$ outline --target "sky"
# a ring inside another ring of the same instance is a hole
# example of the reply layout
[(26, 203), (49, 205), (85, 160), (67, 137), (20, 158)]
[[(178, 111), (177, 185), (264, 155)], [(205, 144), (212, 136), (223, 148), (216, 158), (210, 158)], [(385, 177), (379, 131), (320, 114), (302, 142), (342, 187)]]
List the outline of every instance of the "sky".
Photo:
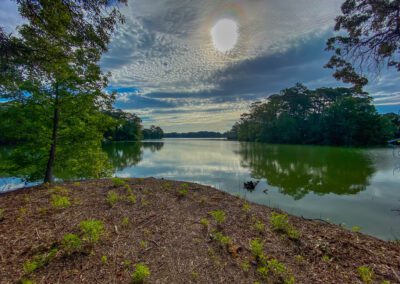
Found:
[[(118, 28), (111, 41), (108, 52), (104, 55), (100, 63), (103, 70), (112, 74), (108, 91), (118, 91), (115, 107), (140, 115), (146, 127), (153, 124), (161, 126), (165, 132), (212, 131), (227, 131), (252, 102), (263, 99), (299, 82), (310, 88), (344, 86), (332, 77), (332, 71), (323, 67), (329, 59), (330, 53), (324, 50), (327, 39), (332, 36), (335, 17), (340, 14), (340, 7), (343, 0), (154, 0), (128, 0), (128, 6), (120, 7), (126, 18), (126, 23)], [(370, 74), (370, 83), (366, 89), (374, 97), (374, 103), (380, 112), (400, 111), (400, 95), (397, 71), (381, 70), (380, 74)], [(15, 3), (9, 0), (0, 0), (0, 26), (13, 33), (21, 22)]]

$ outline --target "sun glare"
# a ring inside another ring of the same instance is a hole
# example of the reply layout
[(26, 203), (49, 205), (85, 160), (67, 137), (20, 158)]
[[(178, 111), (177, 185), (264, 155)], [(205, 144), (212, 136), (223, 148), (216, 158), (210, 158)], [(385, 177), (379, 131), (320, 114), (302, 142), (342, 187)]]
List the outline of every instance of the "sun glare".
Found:
[(233, 49), (237, 43), (239, 36), (238, 26), (237, 22), (231, 19), (224, 18), (217, 21), (211, 30), (211, 35), (213, 43), (215, 49), (222, 53), (225, 53)]

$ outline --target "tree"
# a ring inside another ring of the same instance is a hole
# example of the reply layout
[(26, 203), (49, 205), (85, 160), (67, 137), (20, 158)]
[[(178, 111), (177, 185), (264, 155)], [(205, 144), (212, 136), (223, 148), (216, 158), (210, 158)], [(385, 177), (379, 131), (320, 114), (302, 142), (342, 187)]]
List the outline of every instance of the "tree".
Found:
[(143, 138), (142, 129), (141, 119), (134, 114), (128, 113), (121, 110), (113, 110), (105, 113), (109, 116), (112, 117), (115, 121), (114, 125), (104, 134), (105, 138), (109, 140), (118, 141), (138, 141)]
[(342, 14), (336, 18), (335, 32), (336, 31), (341, 33), (337, 36), (330, 38), (327, 43), (327, 49), (335, 52), (326, 66), (335, 70), (334, 77), (347, 83), (351, 83), (359, 90), (369, 82), (363, 74), (364, 69), (375, 69), (386, 64), (389, 67), (394, 67), (400, 72), (400, 0), (346, 0), (341, 7)]
[[(75, 0), (17, 0), (21, 16), (28, 21), (19, 28), (19, 36), (7, 35), (0, 29), (0, 92), (2, 98), (16, 102), (20, 105), (22, 114), (31, 111), (31, 116), (28, 120), (33, 128), (23, 126), (28, 132), (25, 137), (36, 151), (31, 157), (41, 164), (45, 158), (44, 182), (54, 182), (54, 169), (56, 165), (56, 157), (61, 147), (70, 147), (71, 143), (81, 140), (81, 145), (98, 145), (102, 135), (100, 135), (104, 117), (102, 110), (111, 108), (114, 96), (103, 91), (107, 84), (107, 76), (102, 73), (98, 64), (102, 53), (106, 51), (112, 33), (117, 23), (123, 23), (123, 18), (118, 9), (118, 4), (127, 0), (99, 0), (95, 1)], [(93, 134), (94, 143), (83, 140), (92, 138), (87, 134)]]
[(144, 129), (143, 132), (143, 138), (146, 139), (161, 139), (164, 137), (164, 133), (162, 129), (160, 127), (152, 125), (149, 129)]

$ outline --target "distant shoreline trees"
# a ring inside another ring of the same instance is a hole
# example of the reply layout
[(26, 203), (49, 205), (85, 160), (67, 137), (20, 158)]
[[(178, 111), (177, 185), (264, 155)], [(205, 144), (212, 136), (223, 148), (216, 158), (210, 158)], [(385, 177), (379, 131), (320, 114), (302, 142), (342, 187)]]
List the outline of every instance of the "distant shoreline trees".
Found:
[(244, 141), (254, 141), (270, 143), (297, 144), (334, 145), (341, 146), (364, 146), (385, 144), (389, 139), (393, 138), (398, 129), (391, 119), (387, 116), (379, 115), (366, 94), (357, 92), (354, 88), (321, 88), (312, 91), (298, 83), (295, 87), (282, 90), (279, 94), (269, 96), (266, 102), (256, 102), (251, 105), (249, 113), (242, 114), (240, 121), (236, 122), (228, 133), (228, 139)]

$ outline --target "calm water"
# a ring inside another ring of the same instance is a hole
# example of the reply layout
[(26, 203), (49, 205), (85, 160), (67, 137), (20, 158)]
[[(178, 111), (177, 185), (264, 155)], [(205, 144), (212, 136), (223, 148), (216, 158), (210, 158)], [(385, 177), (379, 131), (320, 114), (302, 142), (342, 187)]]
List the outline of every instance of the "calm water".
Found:
[[(254, 202), (282, 209), (290, 213), (308, 218), (322, 218), (338, 224), (343, 224), (347, 227), (357, 226), (361, 227), (361, 231), (383, 239), (391, 239), (400, 238), (400, 212), (396, 211), (400, 209), (400, 155), (391, 148), (365, 149), (355, 149), (327, 147), (272, 145), (215, 140), (166, 139), (161, 142), (127, 143), (113, 143), (104, 146), (116, 175), (120, 177), (155, 177), (195, 182), (212, 186), (235, 195), (240, 195)], [(243, 189), (243, 181), (261, 180), (256, 189), (251, 192)], [(17, 179), (2, 179), (3, 184), (17, 183)]]

